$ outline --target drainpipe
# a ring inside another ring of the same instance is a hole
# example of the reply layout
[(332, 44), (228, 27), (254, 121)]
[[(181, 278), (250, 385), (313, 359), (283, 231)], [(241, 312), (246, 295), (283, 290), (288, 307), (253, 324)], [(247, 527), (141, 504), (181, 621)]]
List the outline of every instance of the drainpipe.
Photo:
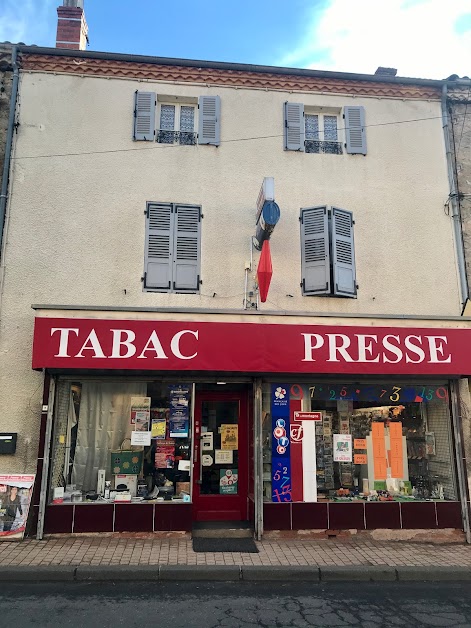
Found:
[(468, 284), (466, 274), (465, 258), (461, 225), (460, 208), (454, 168), (452, 146), (450, 135), (447, 106), (447, 83), (445, 82), (442, 88), (442, 97), (441, 102), (443, 127), (446, 151), (446, 157), (450, 194), (449, 196), (456, 248), (461, 294), (461, 301), (462, 309), (465, 305), (469, 296), (468, 289)]
[(3, 237), (5, 218), (8, 195), (9, 172), (10, 168), (12, 147), (13, 136), (15, 125), (15, 117), (18, 91), (19, 75), (19, 70), (17, 61), (18, 49), (17, 45), (12, 46), (12, 55), (13, 77), (9, 116), (5, 149), (5, 157), (2, 178), (2, 185), (0, 193), (0, 258), (1, 256), (1, 246), (3, 241)]

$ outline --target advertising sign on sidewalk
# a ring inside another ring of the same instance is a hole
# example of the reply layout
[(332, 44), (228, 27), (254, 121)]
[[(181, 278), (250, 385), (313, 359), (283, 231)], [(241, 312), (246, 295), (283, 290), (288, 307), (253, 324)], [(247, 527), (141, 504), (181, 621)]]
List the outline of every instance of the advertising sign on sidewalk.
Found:
[(23, 538), (31, 502), (33, 486), (34, 485), (35, 475), (12, 475), (0, 475), (0, 541), (16, 539), (20, 540)]

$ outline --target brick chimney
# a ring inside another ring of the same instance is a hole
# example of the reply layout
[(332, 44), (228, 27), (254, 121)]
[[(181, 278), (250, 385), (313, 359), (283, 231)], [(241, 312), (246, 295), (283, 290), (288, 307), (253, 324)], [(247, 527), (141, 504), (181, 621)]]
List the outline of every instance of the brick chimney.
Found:
[(63, 0), (63, 5), (57, 8), (58, 18), (58, 22), (56, 40), (56, 48), (60, 48), (80, 50), (85, 50), (88, 42), (88, 27), (85, 18), (83, 6), (83, 0)]

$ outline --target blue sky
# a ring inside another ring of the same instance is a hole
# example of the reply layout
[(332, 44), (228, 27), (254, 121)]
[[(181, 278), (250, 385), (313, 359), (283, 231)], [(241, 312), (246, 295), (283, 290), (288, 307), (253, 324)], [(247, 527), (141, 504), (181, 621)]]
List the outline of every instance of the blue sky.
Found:
[[(471, 76), (471, 0), (288, 0), (181, 0), (177, 2), (158, 0), (85, 0), (85, 13), (89, 25), (90, 49), (160, 56), (202, 59), (356, 72), (373, 73), (378, 65), (397, 67), (399, 75), (436, 78), (443, 78), (453, 73)], [(0, 0), (0, 40), (19, 41), (54, 47), (57, 18), (56, 8), (63, 0)]]

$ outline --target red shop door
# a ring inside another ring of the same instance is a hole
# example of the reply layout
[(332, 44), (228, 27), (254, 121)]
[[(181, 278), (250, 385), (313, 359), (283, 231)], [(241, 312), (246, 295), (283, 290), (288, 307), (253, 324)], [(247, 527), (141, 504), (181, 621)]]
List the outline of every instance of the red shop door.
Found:
[(193, 487), (193, 520), (200, 521), (247, 520), (248, 472), (248, 398), (246, 392), (197, 392), (195, 403), (195, 431)]

